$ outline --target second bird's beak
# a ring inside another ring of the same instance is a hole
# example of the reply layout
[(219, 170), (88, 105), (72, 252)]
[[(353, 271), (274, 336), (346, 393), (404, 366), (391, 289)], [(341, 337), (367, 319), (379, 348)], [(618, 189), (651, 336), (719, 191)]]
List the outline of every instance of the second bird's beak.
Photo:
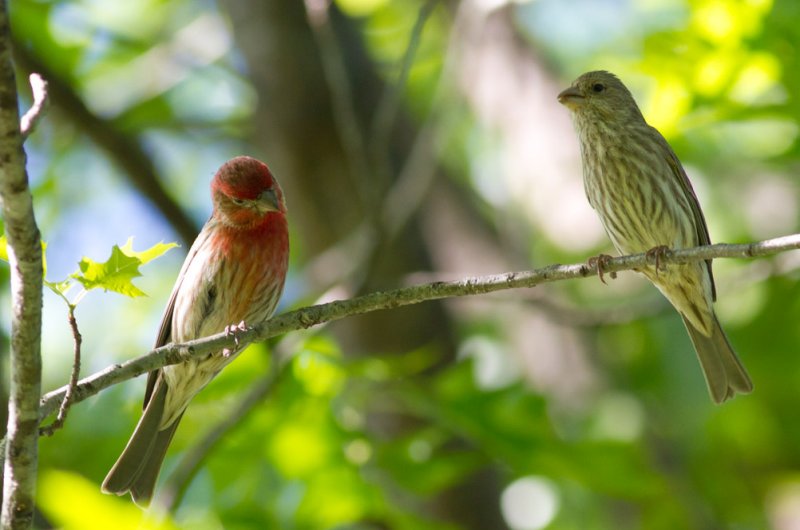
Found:
[(558, 94), (558, 101), (569, 108), (575, 108), (583, 103), (584, 99), (585, 99), (583, 95), (577, 87), (572, 86), (564, 90)]
[(265, 212), (273, 211), (277, 212), (281, 211), (281, 206), (280, 201), (276, 192), (274, 189), (269, 189), (262, 192), (257, 198), (256, 203), (259, 209)]

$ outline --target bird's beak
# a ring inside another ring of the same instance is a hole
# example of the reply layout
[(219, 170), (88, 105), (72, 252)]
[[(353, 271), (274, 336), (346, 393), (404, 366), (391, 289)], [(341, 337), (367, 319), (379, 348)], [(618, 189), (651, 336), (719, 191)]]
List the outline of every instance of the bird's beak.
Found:
[(585, 98), (584, 97), (577, 87), (572, 86), (562, 91), (558, 96), (558, 101), (569, 108), (575, 108), (582, 104)]
[(262, 192), (258, 197), (256, 202), (259, 209), (265, 212), (273, 211), (277, 212), (281, 211), (281, 204), (278, 195), (274, 189), (269, 189)]

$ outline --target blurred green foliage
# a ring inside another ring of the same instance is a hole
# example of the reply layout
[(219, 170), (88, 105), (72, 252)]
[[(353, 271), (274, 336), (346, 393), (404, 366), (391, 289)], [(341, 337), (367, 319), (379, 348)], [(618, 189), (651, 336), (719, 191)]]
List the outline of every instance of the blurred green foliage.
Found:
[[(461, 510), (500, 512), (508, 528), (566, 530), (713, 528), (789, 530), (800, 524), (800, 289), (796, 252), (756, 262), (720, 260), (715, 264), (721, 321), (755, 381), (755, 392), (715, 408), (709, 401), (691, 346), (679, 320), (645, 282), (628, 273), (606, 286), (591, 280), (493, 297), (472, 314), (451, 308), (457, 358), (433, 342), (401, 355), (379, 351), (354, 357), (329, 328), (251, 348), (194, 400), (171, 447), (162, 482), (201, 438), (228, 416), (248, 389), (274, 372), (280, 374), (268, 393), (206, 456), (178, 505), (165, 519), (147, 518), (127, 500), (101, 496), (98, 486), (138, 418), (143, 381), (118, 386), (73, 407), (66, 427), (41, 443), (39, 496), (43, 528), (341, 529), (478, 529), (449, 516)], [(439, 2), (425, 23), (400, 101), (412, 128), (440, 119), (444, 146), (439, 159), (473, 223), (451, 239), (486, 235), (498, 244), (481, 250), (511, 268), (580, 260), (611, 247), (599, 233), (576, 242), (538, 222), (531, 202), (506, 178), (499, 154), (508, 140), (463, 94), (480, 81), (459, 70), (456, 36), (473, 22), (504, 22), (516, 32), (518, 48), (536, 58), (553, 94), (532, 94), (554, 108), (536, 124), (544, 136), (560, 134), (550, 121), (559, 111), (554, 94), (582, 71), (601, 68), (615, 72), (632, 88), (648, 120), (665, 134), (687, 167), (703, 203), (714, 241), (746, 241), (799, 231), (800, 189), (797, 179), (800, 114), (800, 4), (792, 0), (677, 0), (583, 1), (539, 0), (530, 2)], [(243, 58), (224, 4), (201, 0), (153, 0), (131, 3), (94, 0), (13, 0), (11, 10), (15, 41), (38, 59), (108, 125), (131, 136), (154, 162), (171, 197), (201, 223), (209, 211), (207, 179), (226, 157), (256, 150), (251, 117), (260, 98), (292, 96), (261, 93)], [(54, 277), (65, 277), (83, 255), (99, 256), (132, 235), (145, 245), (176, 239), (174, 229), (131, 187), (118, 163), (89, 140), (85, 128), (56, 106), (26, 144), (37, 210)], [(84, 338), (84, 373), (148, 351), (181, 256), (173, 252), (149, 266), (141, 281), (150, 298), (132, 301), (102, 294), (85, 301), (77, 315)], [(334, 4), (366, 47), (371, 67), (385, 83), (396, 83), (422, 0), (338, 0)], [(45, 388), (53, 388), (67, 380), (71, 345), (62, 307), (45, 299)], [(313, 258), (292, 223), (292, 272), (282, 307), (305, 305), (323, 293), (310, 291)], [(526, 83), (509, 71), (495, 71), (494, 87)], [(270, 355), (284, 348), (292, 354), (283, 368)], [(577, 182), (577, 165), (565, 163), (558, 170)], [(582, 191), (575, 187), (570, 200), (583, 203)], [(449, 241), (430, 242), (433, 253)], [(449, 512), (435, 499), (447, 496)], [(573, 146), (571, 135), (556, 140)], [(541, 302), (552, 298), (559, 311)]]

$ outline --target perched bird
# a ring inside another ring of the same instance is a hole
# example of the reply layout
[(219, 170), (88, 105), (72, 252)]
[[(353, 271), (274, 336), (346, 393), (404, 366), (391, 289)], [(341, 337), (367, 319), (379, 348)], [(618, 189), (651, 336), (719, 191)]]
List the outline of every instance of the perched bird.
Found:
[(660, 290), (681, 315), (696, 350), (711, 397), (718, 404), (738, 393), (749, 393), (754, 386), (721, 328), (712, 306), (716, 298), (711, 260), (661, 267), (658, 260), (668, 248), (676, 249), (711, 244), (706, 223), (695, 193), (679, 160), (663, 136), (646, 122), (631, 93), (617, 77), (607, 71), (594, 71), (583, 74), (568, 88), (558, 95), (558, 100), (570, 110), (581, 148), (585, 192), (617, 251), (623, 254), (647, 252), (655, 258), (655, 266), (648, 266), (640, 271)]
[[(211, 181), (213, 212), (192, 246), (179, 274), (163, 316), (155, 347), (175, 342), (180, 343), (240, 327), (245, 323), (253, 326), (272, 316), (281, 295), (288, 267), (289, 243), (285, 204), (281, 188), (266, 165), (253, 158), (241, 156), (225, 162)], [(124, 450), (102, 484), (102, 491), (121, 495), (130, 491), (134, 501), (143, 507), (149, 504), (168, 446), (191, 399), (224, 367), (241, 351), (224, 350), (179, 364), (165, 367), (149, 374), (144, 400), (143, 414)]]

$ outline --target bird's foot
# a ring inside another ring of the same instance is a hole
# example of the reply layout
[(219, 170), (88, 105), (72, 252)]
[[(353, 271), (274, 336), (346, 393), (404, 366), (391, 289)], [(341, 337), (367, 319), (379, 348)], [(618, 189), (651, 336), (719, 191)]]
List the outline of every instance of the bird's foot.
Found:
[(239, 346), (239, 334), (247, 329), (246, 321), (242, 321), (237, 324), (227, 325), (224, 330), (225, 334), (229, 337), (233, 337), (235, 348), (233, 351), (228, 348), (223, 349), (222, 353), (223, 357), (230, 357), (234, 352), (238, 350)]
[[(604, 254), (598, 254), (600, 255), (589, 258), (587, 264), (589, 268), (595, 269), (599, 278), (602, 283), (607, 284), (604, 278), (604, 270), (608, 263), (612, 258), (611, 256)], [(608, 274), (612, 279), (616, 279), (617, 275), (613, 271)]]
[(660, 270), (666, 270), (666, 265), (660, 261), (666, 258), (671, 252), (669, 247), (665, 245), (659, 245), (645, 252), (645, 254), (648, 260), (654, 260), (655, 264), (655, 268), (656, 276), (658, 276)]

